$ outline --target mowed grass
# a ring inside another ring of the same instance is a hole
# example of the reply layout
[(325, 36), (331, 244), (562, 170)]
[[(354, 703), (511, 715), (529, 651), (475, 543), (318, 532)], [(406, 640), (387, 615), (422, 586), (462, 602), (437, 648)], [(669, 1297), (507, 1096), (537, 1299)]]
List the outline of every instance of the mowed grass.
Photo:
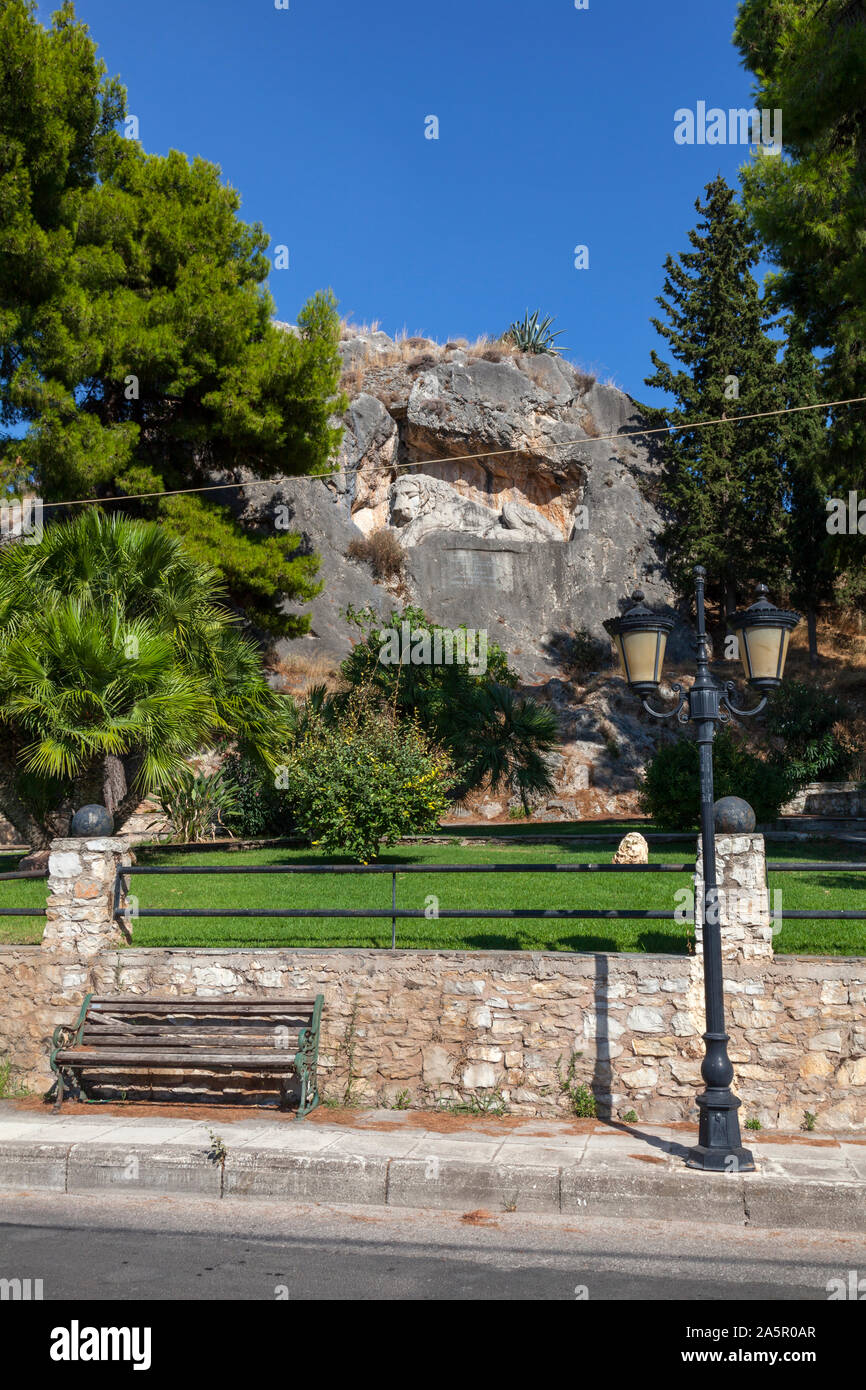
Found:
[[(557, 872), (554, 864), (609, 864), (621, 826), (608, 844), (577, 846), (545, 842), (540, 833), (537, 844), (439, 844), (399, 846), (383, 851), (381, 862), (401, 866), (429, 866), (429, 872), (397, 874), (397, 907), (436, 911), (471, 909), (653, 909), (672, 912), (682, 901), (680, 889), (691, 890), (695, 836), (650, 846), (651, 863), (688, 863), (685, 872), (600, 874)], [(130, 886), (140, 908), (347, 909), (382, 909), (383, 918), (166, 918), (139, 918), (134, 921), (133, 946), (222, 947), (388, 947), (391, 943), (391, 875), (301, 874), (133, 875)], [(432, 916), (397, 920), (397, 947), (478, 950), (487, 949), (686, 953), (692, 934), (691, 923), (660, 919), (453, 919)], [(804, 842), (768, 842), (770, 905), (790, 909), (866, 910), (866, 871), (772, 873), (773, 860), (838, 861), (866, 860), (854, 845), (834, 841)], [(787, 920), (773, 942), (777, 954), (866, 955), (866, 921)], [(139, 864), (163, 867), (350, 864), (307, 849), (273, 848), (253, 851), (184, 853), (161, 848), (138, 851)], [(0, 906), (35, 907), (45, 904), (45, 882), (0, 882)], [(549, 873), (437, 874), (437, 864), (552, 865)], [(41, 918), (0, 918), (0, 941), (39, 943), (43, 926)]]
[[(44, 909), (47, 889), (46, 880), (0, 880), (0, 908), (19, 909)], [(0, 916), (0, 944), (38, 944), (41, 940), (45, 922), (44, 917), (14, 917)], [(0, 873), (16, 872), (22, 856), (20, 852), (15, 854), (0, 853)]]

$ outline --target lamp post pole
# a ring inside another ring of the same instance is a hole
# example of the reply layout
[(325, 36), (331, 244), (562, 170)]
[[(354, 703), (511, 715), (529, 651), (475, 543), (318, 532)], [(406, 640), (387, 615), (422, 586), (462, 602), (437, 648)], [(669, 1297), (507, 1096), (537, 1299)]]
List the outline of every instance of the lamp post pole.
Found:
[(697, 676), (688, 697), (689, 719), (695, 722), (699, 753), (700, 813), (703, 868), (703, 951), (706, 1029), (704, 1033), (705, 1055), (700, 1069), (706, 1089), (696, 1097), (699, 1110), (699, 1141), (687, 1160), (688, 1166), (717, 1171), (751, 1171), (755, 1167), (752, 1152), (742, 1147), (738, 1115), (739, 1101), (730, 1090), (734, 1072), (727, 1050), (729, 1037), (725, 1030), (720, 911), (716, 872), (712, 747), (717, 723), (721, 722), (723, 689), (710, 673), (704, 602), (705, 569), (699, 565), (695, 570), (697, 618)]
[(740, 633), (742, 658), (749, 684), (763, 694), (758, 706), (748, 711), (735, 700), (736, 688), (732, 680), (721, 685), (710, 672), (704, 597), (706, 570), (696, 565), (697, 673), (688, 695), (679, 684), (671, 687), (679, 699), (674, 710), (654, 710), (647, 697), (658, 691), (666, 642), (675, 621), (644, 607), (642, 592), (634, 593), (634, 608), (604, 623), (617, 648), (629, 686), (641, 697), (644, 708), (655, 717), (694, 723), (699, 753), (700, 815), (703, 868), (703, 954), (706, 1022), (705, 1055), (700, 1069), (706, 1088), (696, 1097), (700, 1115), (698, 1144), (689, 1152), (688, 1166), (718, 1172), (754, 1170), (753, 1155), (742, 1146), (738, 1117), (739, 1101), (730, 1090), (734, 1072), (727, 1050), (729, 1039), (725, 1029), (719, 892), (716, 878), (713, 767), (712, 749), (717, 725), (732, 718), (758, 714), (766, 705), (766, 693), (781, 683), (789, 635), (800, 619), (798, 614), (777, 609), (768, 600), (765, 586), (759, 586), (757, 603), (728, 621)]

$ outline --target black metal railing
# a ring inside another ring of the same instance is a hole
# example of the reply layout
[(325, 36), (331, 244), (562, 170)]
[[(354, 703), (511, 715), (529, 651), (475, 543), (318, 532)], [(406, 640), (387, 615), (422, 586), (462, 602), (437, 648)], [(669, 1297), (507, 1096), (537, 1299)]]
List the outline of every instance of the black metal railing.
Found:
[[(831, 861), (827, 862), (809, 861), (769, 861), (767, 865), (767, 874), (793, 872), (855, 872), (866, 873), (866, 862), (861, 861), (849, 862)], [(782, 909), (773, 915), (782, 920), (866, 920), (866, 910), (820, 909)], [(866, 881), (862, 886), (866, 889)]]
[[(399, 908), (397, 904), (397, 878), (399, 874), (577, 873), (679, 873), (693, 871), (692, 863), (656, 864), (510, 864), (445, 865), (437, 864), (403, 865), (388, 864), (348, 865), (299, 864), (256, 866), (155, 866), (139, 865), (117, 868), (114, 905), (115, 916), (125, 920), (121, 903), (129, 888), (124, 881), (132, 875), (223, 874), (392, 875), (391, 908), (139, 908), (135, 915), (140, 918), (183, 918), (390, 919), (392, 927), (392, 949), (396, 949), (397, 923), (398, 919), (424, 919), (429, 915), (425, 909)], [(576, 920), (593, 919), (676, 920), (676, 910), (619, 908), (601, 909), (574, 908), (522, 909), (501, 907), (494, 909), (437, 909), (436, 919)]]
[[(47, 880), (48, 875), (46, 870), (33, 869), (35, 870), (19, 870), (0, 873), (0, 881), (9, 880), (35, 880), (40, 879)], [(19, 908), (0, 908), (0, 916), (11, 917), (34, 917), (45, 916), (47, 908), (43, 907)]]
[[(135, 915), (140, 918), (176, 918), (391, 919), (391, 949), (396, 949), (398, 920), (428, 918), (425, 908), (400, 908), (397, 904), (397, 876), (403, 874), (486, 874), (587, 873), (630, 874), (695, 872), (693, 862), (643, 864), (582, 863), (576, 864), (523, 863), (455, 865), (445, 864), (380, 864), (358, 865), (299, 864), (246, 866), (242, 865), (132, 866), (117, 868), (114, 903), (115, 916), (125, 920), (122, 903), (129, 890), (127, 880), (134, 875), (194, 875), (247, 874), (362, 875), (391, 874), (391, 908), (216, 908), (139, 908)], [(682, 909), (593, 908), (498, 908), (436, 909), (436, 919), (461, 920), (677, 920)], [(866, 862), (838, 862), (781, 861), (767, 864), (767, 872), (866, 872)], [(866, 920), (866, 910), (816, 909), (788, 909), (773, 914), (778, 919)], [(694, 919), (693, 911), (686, 920)]]
[[(397, 901), (397, 875), (426, 874), (605, 874), (694, 873), (693, 862), (645, 864), (581, 863), (577, 864), (521, 863), (489, 864), (405, 864), (333, 865), (327, 864), (126, 866), (117, 869), (114, 888), (114, 916), (124, 918), (123, 906), (131, 876), (227, 875), (391, 875), (391, 907), (378, 908), (239, 908), (185, 908), (161, 907), (137, 909), (138, 918), (182, 918), (387, 919), (392, 924), (392, 948), (396, 948), (397, 922), (401, 919), (422, 919), (428, 915), (424, 908), (399, 908)], [(436, 918), (455, 920), (614, 920), (676, 920), (679, 910), (623, 908), (501, 908), (437, 909)], [(768, 861), (767, 874), (805, 872), (866, 874), (866, 861)], [(772, 914), (778, 920), (866, 920), (866, 909), (813, 908), (805, 909), (780, 909)], [(46, 907), (0, 907), (1, 917), (45, 917)], [(0, 881), (48, 879), (44, 869), (0, 872)]]

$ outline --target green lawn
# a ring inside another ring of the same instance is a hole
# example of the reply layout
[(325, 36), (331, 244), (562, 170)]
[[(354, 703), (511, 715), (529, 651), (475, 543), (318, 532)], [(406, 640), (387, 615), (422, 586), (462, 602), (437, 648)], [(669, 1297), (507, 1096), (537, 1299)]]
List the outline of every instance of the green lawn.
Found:
[[(44, 880), (18, 880), (0, 881), (0, 908), (44, 908), (46, 899), (46, 884)], [(0, 916), (0, 944), (37, 944), (41, 939), (44, 928), (44, 918), (25, 918)], [(0, 852), (0, 873), (17, 871), (22, 853), (10, 854)]]
[[(581, 848), (542, 842), (504, 846), (446, 844), (401, 846), (384, 852), (383, 862), (405, 865), (430, 865), (430, 872), (398, 875), (398, 906), (423, 909), (430, 894), (438, 897), (440, 910), (513, 908), (674, 909), (676, 890), (691, 886), (691, 873), (603, 875), (557, 873), (461, 875), (436, 874), (436, 864), (529, 864), (608, 863), (614, 845), (598, 844)], [(691, 925), (663, 920), (465, 920), (397, 919), (397, 946), (463, 949), (525, 949), (686, 953)], [(391, 875), (249, 875), (134, 876), (131, 885), (141, 907), (391, 908)], [(143, 918), (135, 922), (135, 946), (323, 946), (388, 947), (391, 943), (391, 919), (290, 918), (200, 919)], [(866, 909), (866, 873), (771, 873), (770, 890), (781, 890), (784, 908)], [(773, 943), (778, 953), (866, 955), (866, 922), (788, 921)], [(139, 862), (162, 866), (315, 863), (348, 863), (306, 850), (270, 849), (244, 852), (185, 854), (159, 849), (139, 852)], [(833, 842), (773, 842), (769, 846), (769, 860), (847, 861), (856, 858), (856, 846)], [(0, 906), (35, 906), (44, 902), (44, 882), (0, 882)], [(39, 942), (42, 928), (40, 919), (0, 918), (0, 941)], [(651, 863), (692, 862), (695, 836), (651, 847)]]

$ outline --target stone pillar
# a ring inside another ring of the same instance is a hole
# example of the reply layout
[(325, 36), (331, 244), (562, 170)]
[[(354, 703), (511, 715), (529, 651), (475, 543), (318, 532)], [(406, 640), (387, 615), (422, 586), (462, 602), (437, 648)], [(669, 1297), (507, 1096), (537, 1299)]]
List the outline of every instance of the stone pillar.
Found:
[[(715, 842), (717, 879), (720, 901), (722, 959), (737, 963), (773, 958), (772, 929), (767, 885), (764, 836), (755, 833), (736, 835), (717, 833)], [(695, 883), (695, 917), (696, 955), (703, 954), (703, 872), (702, 843), (698, 838)]]
[(125, 937), (113, 914), (116, 867), (131, 863), (128, 842), (124, 837), (95, 838), (67, 838), (54, 840), (50, 847), (46, 924), (43, 936), (43, 948), (68, 962), (88, 967), (103, 949), (114, 947)]

